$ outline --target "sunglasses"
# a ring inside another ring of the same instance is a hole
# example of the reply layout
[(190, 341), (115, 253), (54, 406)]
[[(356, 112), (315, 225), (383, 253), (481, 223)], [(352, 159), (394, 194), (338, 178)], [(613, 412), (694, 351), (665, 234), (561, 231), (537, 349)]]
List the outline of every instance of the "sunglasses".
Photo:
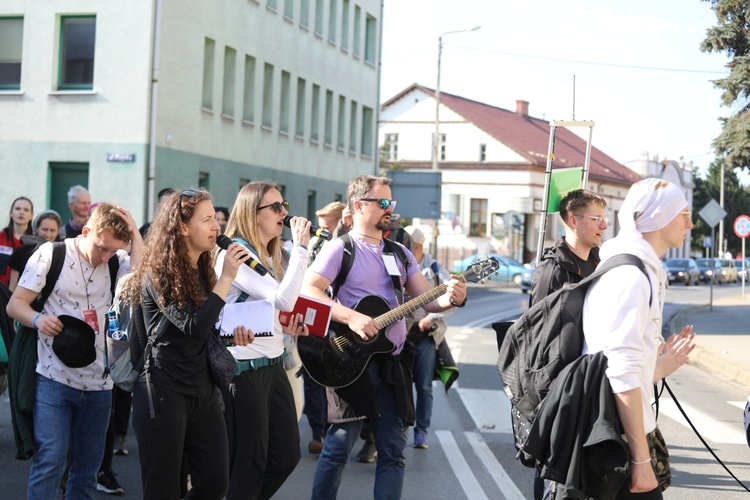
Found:
[(184, 196), (189, 198), (195, 195), (197, 193), (193, 190), (187, 189), (189, 190), (183, 190), (180, 195), (179, 203), (179, 207), (181, 218), (185, 219), (184, 215), (182, 202)]
[(283, 201), (281, 202), (276, 202), (262, 206), (257, 207), (257, 211), (266, 208), (271, 207), (276, 214), (281, 214), (284, 209), (288, 212), (289, 208), (289, 201)]
[(380, 208), (384, 210), (388, 209), (390, 206), (394, 211), (397, 203), (396, 200), (381, 199), (371, 198), (361, 198), (360, 201), (373, 202), (377, 202)]

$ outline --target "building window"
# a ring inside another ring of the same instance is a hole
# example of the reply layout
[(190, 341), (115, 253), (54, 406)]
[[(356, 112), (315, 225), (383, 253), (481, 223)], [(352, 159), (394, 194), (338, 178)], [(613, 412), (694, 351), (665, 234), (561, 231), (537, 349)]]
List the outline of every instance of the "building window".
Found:
[(316, 210), (318, 209), (317, 204), (316, 190), (308, 190), (307, 203), (307, 211), (306, 216), (309, 220), (313, 221), (317, 221)]
[(327, 90), (325, 100), (325, 112), (324, 135), (324, 145), (330, 146), (334, 143), (332, 142), (333, 122), (333, 93), (331, 90)]
[(336, 39), (337, 21), (337, 4), (338, 0), (330, 0), (329, 7), (328, 37), (329, 42), (335, 43)]
[(373, 111), (370, 107), (363, 106), (362, 111), (362, 118), (361, 137), (360, 141), (361, 147), (360, 151), (362, 155), (372, 156), (373, 152)]
[(315, 24), (314, 33), (318, 35), (322, 36), (323, 32), (323, 24), (324, 0), (315, 0)]
[(320, 110), (320, 86), (314, 83), (312, 87), (311, 128), (311, 134), (310, 139), (317, 142), (319, 139), (319, 132)]
[(239, 184), (239, 189), (240, 191), (243, 187), (251, 182), (251, 179), (241, 178), (240, 177)]
[(305, 27), (309, 27), (310, 2), (310, 0), (300, 0), (300, 25)]
[(272, 128), (273, 124), (273, 77), (274, 69), (273, 65), (264, 62), (263, 100), (262, 121), (262, 126)]
[(365, 29), (365, 60), (371, 64), (375, 64), (376, 51), (377, 33), (376, 19), (369, 15), (367, 15)]
[(207, 110), (213, 110), (213, 84), (214, 64), (215, 44), (214, 40), (205, 37), (204, 46), (204, 60), (203, 73), (202, 96), (202, 107)]
[(354, 12), (354, 30), (353, 37), (354, 35), (353, 46), (353, 55), (358, 57), (360, 55), (361, 45), (361, 8), (357, 5), (355, 5)]
[(341, 38), (342, 36), (341, 47), (343, 49), (348, 50), (349, 46), (349, 33), (350, 11), (350, 0), (343, 0), (342, 13), (342, 29)]
[(255, 119), (255, 84), (256, 60), (253, 56), (246, 55), (245, 59), (244, 78), (243, 107), (243, 120), (248, 122), (253, 123)]
[(399, 133), (386, 133), (385, 136), (385, 143), (388, 161), (398, 161), (398, 143)]
[(63, 16), (61, 20), (60, 69), (58, 88), (62, 90), (89, 90), (93, 89), (96, 26), (96, 16)]
[(294, 14), (294, 0), (284, 0), (284, 17), (288, 19), (293, 20)]
[(356, 152), (357, 138), (357, 129), (358, 107), (357, 102), (352, 100), (350, 104), (350, 111), (349, 134), (349, 150), (352, 154)]
[(276, 0), (267, 0), (267, 8), (275, 12), (277, 12), (278, 5), (278, 1)]
[(224, 65), (222, 107), (222, 115), (229, 117), (234, 117), (235, 92), (236, 78), (236, 50), (230, 47), (225, 47), (224, 61)]
[(291, 81), (290, 73), (282, 70), (281, 75), (281, 86), (280, 115), (279, 130), (282, 132), (288, 133), (290, 128), (290, 89)]
[(209, 173), (205, 172), (199, 172), (199, 176), (198, 185), (199, 187), (204, 188), (208, 190), (210, 188), (209, 181), (210, 178)]
[(23, 17), (15, 17), (13, 18), (0, 18), (0, 90), (20, 90), (22, 59), (23, 27)]
[(488, 203), (487, 199), (476, 199), (472, 198), (470, 201), (470, 236), (476, 236), (485, 237), (487, 234), (487, 211)]
[(296, 118), (295, 135), (299, 137), (304, 137), (305, 133), (305, 129), (306, 91), (306, 82), (303, 78), (298, 78), (297, 83)]
[(343, 96), (339, 96), (339, 101), (337, 131), (337, 147), (343, 150), (345, 147), (345, 135), (346, 113), (346, 98)]
[(479, 161), (481, 162), (485, 162), (486, 160), (486, 144), (480, 144), (479, 147)]
[[(446, 157), (446, 134), (442, 133), (438, 135), (440, 139), (438, 144), (439, 152), (439, 161), (445, 161)], [(432, 136), (433, 140), (433, 144), (431, 158), (434, 158), (434, 143), (435, 135), (433, 132)]]

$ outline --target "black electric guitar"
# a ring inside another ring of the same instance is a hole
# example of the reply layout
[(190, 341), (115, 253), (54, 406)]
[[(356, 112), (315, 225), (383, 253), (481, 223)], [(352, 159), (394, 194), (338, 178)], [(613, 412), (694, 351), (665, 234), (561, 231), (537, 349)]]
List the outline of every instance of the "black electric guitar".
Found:
[[(373, 355), (392, 352), (396, 347), (385, 335), (387, 327), (441, 296), (446, 292), (447, 285), (442, 284), (392, 310), (388, 302), (380, 296), (370, 295), (361, 299), (353, 309), (358, 312), (372, 317), (381, 328), (374, 337), (366, 340), (361, 338), (358, 334), (349, 329), (348, 325), (331, 321), (329, 332), (325, 339), (314, 336), (301, 336), (297, 338), (298, 351), (305, 369), (316, 382), (327, 387), (340, 388), (351, 384), (359, 378)], [(499, 267), (498, 260), (491, 258), (486, 260), (472, 264), (458, 279), (464, 282), (478, 282), (490, 277)]]

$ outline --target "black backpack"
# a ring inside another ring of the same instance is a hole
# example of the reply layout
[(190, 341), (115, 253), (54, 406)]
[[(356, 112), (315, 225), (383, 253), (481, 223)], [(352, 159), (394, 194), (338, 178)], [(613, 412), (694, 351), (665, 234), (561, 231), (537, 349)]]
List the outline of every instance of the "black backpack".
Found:
[(622, 265), (636, 266), (648, 278), (648, 274), (641, 259), (631, 254), (620, 254), (609, 259), (590, 276), (578, 283), (567, 286), (549, 295), (529, 309), (515, 322), (494, 323), (492, 327), (496, 331), (499, 351), (498, 370), (502, 379), (504, 390), (511, 403), (511, 418), (516, 446), (519, 451), (517, 457), (528, 467), (535, 467), (534, 459), (524, 454), (522, 450), (540, 405), (548, 393), (552, 383), (563, 368), (581, 356), (584, 340), (582, 321), (582, 310), (585, 297), (591, 283), (609, 270)]

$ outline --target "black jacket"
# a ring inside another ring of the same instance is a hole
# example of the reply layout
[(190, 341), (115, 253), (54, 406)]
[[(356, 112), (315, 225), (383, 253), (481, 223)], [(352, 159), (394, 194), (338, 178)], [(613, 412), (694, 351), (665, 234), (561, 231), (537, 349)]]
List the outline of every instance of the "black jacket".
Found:
[[(564, 235), (556, 241), (554, 247), (545, 249), (540, 262), (536, 267), (531, 278), (530, 305), (534, 305), (548, 295), (561, 288), (568, 283), (578, 283), (585, 277), (578, 265), (576, 257), (565, 242)], [(591, 263), (593, 270), (600, 261), (599, 254), (599, 247), (591, 248), (587, 262)]]
[(594, 498), (598, 500), (614, 498), (628, 477), (629, 449), (621, 436), (623, 432), (610, 384), (606, 376), (607, 360), (603, 353), (583, 356), (566, 367), (557, 377), (539, 411), (523, 449), (541, 464), (541, 477), (560, 483), (558, 490), (562, 497), (575, 499)]

